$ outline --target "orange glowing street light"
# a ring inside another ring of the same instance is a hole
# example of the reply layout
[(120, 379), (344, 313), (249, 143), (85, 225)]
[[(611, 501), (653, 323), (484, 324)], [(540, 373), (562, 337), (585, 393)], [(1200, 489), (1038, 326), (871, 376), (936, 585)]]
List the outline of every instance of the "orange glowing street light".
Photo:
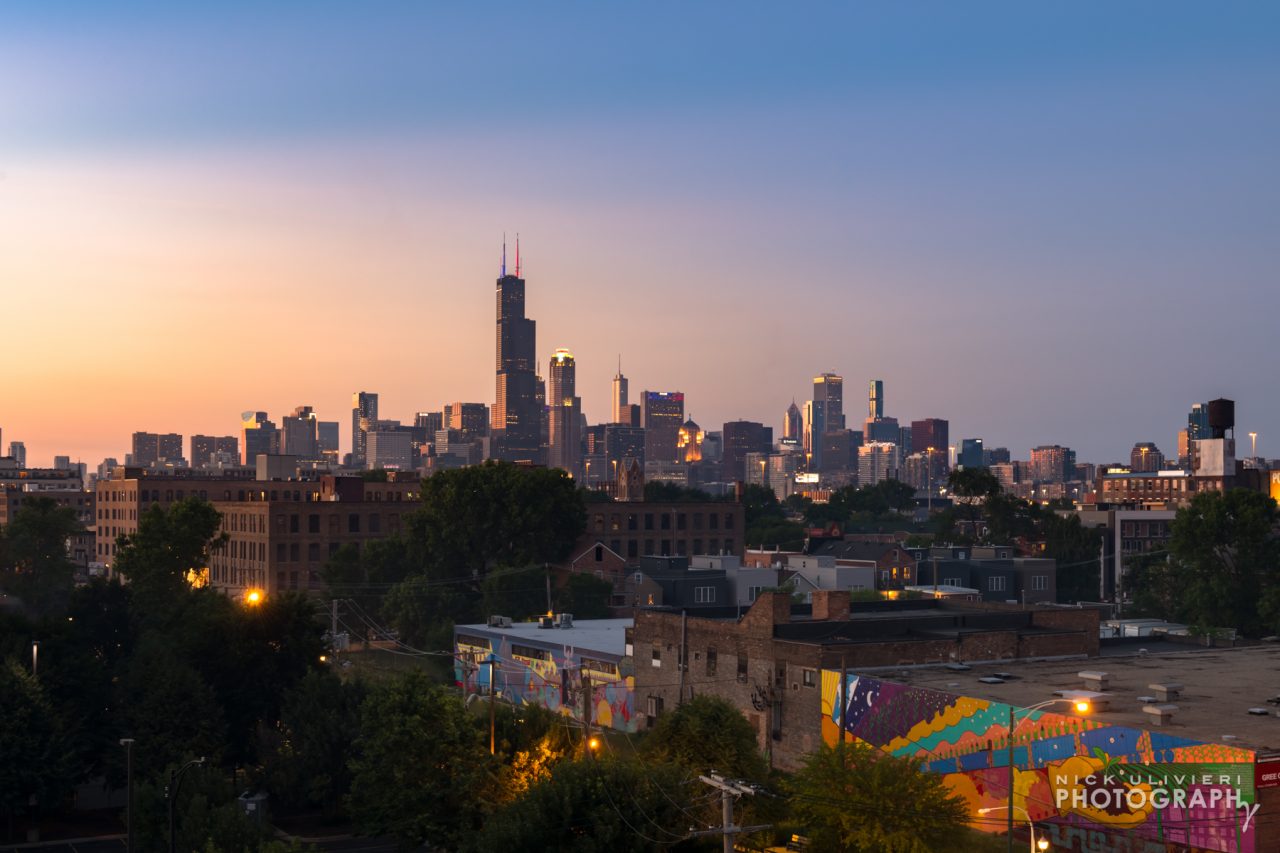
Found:
[(244, 600), (245, 604), (252, 607), (261, 604), (265, 598), (265, 592), (257, 588), (247, 589), (244, 595)]

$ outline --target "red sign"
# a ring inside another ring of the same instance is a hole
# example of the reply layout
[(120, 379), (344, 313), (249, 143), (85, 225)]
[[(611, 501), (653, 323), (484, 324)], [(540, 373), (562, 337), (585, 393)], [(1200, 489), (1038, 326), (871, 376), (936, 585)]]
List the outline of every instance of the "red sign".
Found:
[(1264, 761), (1257, 762), (1255, 766), (1255, 788), (1259, 789), (1280, 787), (1280, 758), (1271, 758)]

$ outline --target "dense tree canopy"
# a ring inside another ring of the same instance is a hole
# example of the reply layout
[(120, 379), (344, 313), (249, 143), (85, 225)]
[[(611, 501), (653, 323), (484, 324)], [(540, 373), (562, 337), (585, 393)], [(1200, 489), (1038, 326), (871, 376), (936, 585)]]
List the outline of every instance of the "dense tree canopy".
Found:
[(41, 496), (27, 497), (9, 525), (0, 530), (0, 590), (16, 596), (22, 601), (28, 612), (38, 617), (62, 613), (71, 592), (74, 568), (67, 556), (67, 540), (81, 529), (74, 509), (59, 506), (54, 499)]

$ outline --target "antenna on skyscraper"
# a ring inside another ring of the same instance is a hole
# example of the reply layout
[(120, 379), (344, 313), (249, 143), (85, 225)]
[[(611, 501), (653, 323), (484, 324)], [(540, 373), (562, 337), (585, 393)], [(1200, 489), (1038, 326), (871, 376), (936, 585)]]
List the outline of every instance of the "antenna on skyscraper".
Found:
[(521, 275), (521, 271), (520, 252), (519, 235), (517, 231), (516, 245), (515, 266), (515, 275), (518, 279)]
[(501, 277), (506, 277), (506, 239), (504, 231), (502, 249)]

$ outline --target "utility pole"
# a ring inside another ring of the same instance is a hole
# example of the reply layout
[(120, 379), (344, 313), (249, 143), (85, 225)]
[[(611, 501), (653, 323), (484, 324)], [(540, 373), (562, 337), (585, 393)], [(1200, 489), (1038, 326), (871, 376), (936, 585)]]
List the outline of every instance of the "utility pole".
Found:
[(721, 835), (723, 839), (723, 853), (731, 853), (734, 849), (734, 836), (741, 834), (769, 829), (771, 825), (738, 826), (734, 825), (733, 804), (738, 795), (755, 795), (754, 788), (744, 783), (726, 779), (722, 776), (713, 772), (708, 775), (699, 775), (700, 781), (721, 791), (722, 805), (722, 826), (717, 829), (711, 829), (691, 833), (690, 837)]
[(127, 784), (126, 819), (127, 842), (126, 849), (128, 853), (134, 853), (133, 812), (133, 759), (132, 754), (135, 741), (133, 738), (122, 738), (119, 742), (126, 750)]
[(678, 658), (678, 684), (677, 707), (682, 706), (684, 699), (685, 677), (687, 650), (687, 611), (682, 609), (681, 614), (681, 640)]
[(1105, 556), (1106, 548), (1106, 537), (1105, 532), (1100, 536), (1099, 557), (1099, 571), (1100, 575), (1099, 582), (1099, 602), (1106, 602), (1105, 586), (1106, 578), (1106, 560)]
[(176, 771), (171, 771), (169, 783), (165, 790), (168, 808), (169, 838), (169, 853), (176, 853), (176, 828), (175, 805), (182, 777), (187, 770), (194, 766), (205, 764), (207, 758), (201, 757), (188, 762)]
[(496, 680), (495, 676), (496, 668), (496, 656), (491, 652), (487, 661), (490, 671), (489, 717), (490, 735), (490, 749), (491, 755), (496, 754), (496, 721), (495, 700)]
[(544, 567), (546, 587), (546, 593), (547, 613), (549, 616), (553, 614), (553, 609), (551, 587), (551, 581), (549, 567), (549, 563), (544, 563)]
[(581, 674), (583, 698), (584, 744), (584, 750), (589, 757), (591, 753), (591, 736), (594, 700), (590, 675), (584, 671)]

